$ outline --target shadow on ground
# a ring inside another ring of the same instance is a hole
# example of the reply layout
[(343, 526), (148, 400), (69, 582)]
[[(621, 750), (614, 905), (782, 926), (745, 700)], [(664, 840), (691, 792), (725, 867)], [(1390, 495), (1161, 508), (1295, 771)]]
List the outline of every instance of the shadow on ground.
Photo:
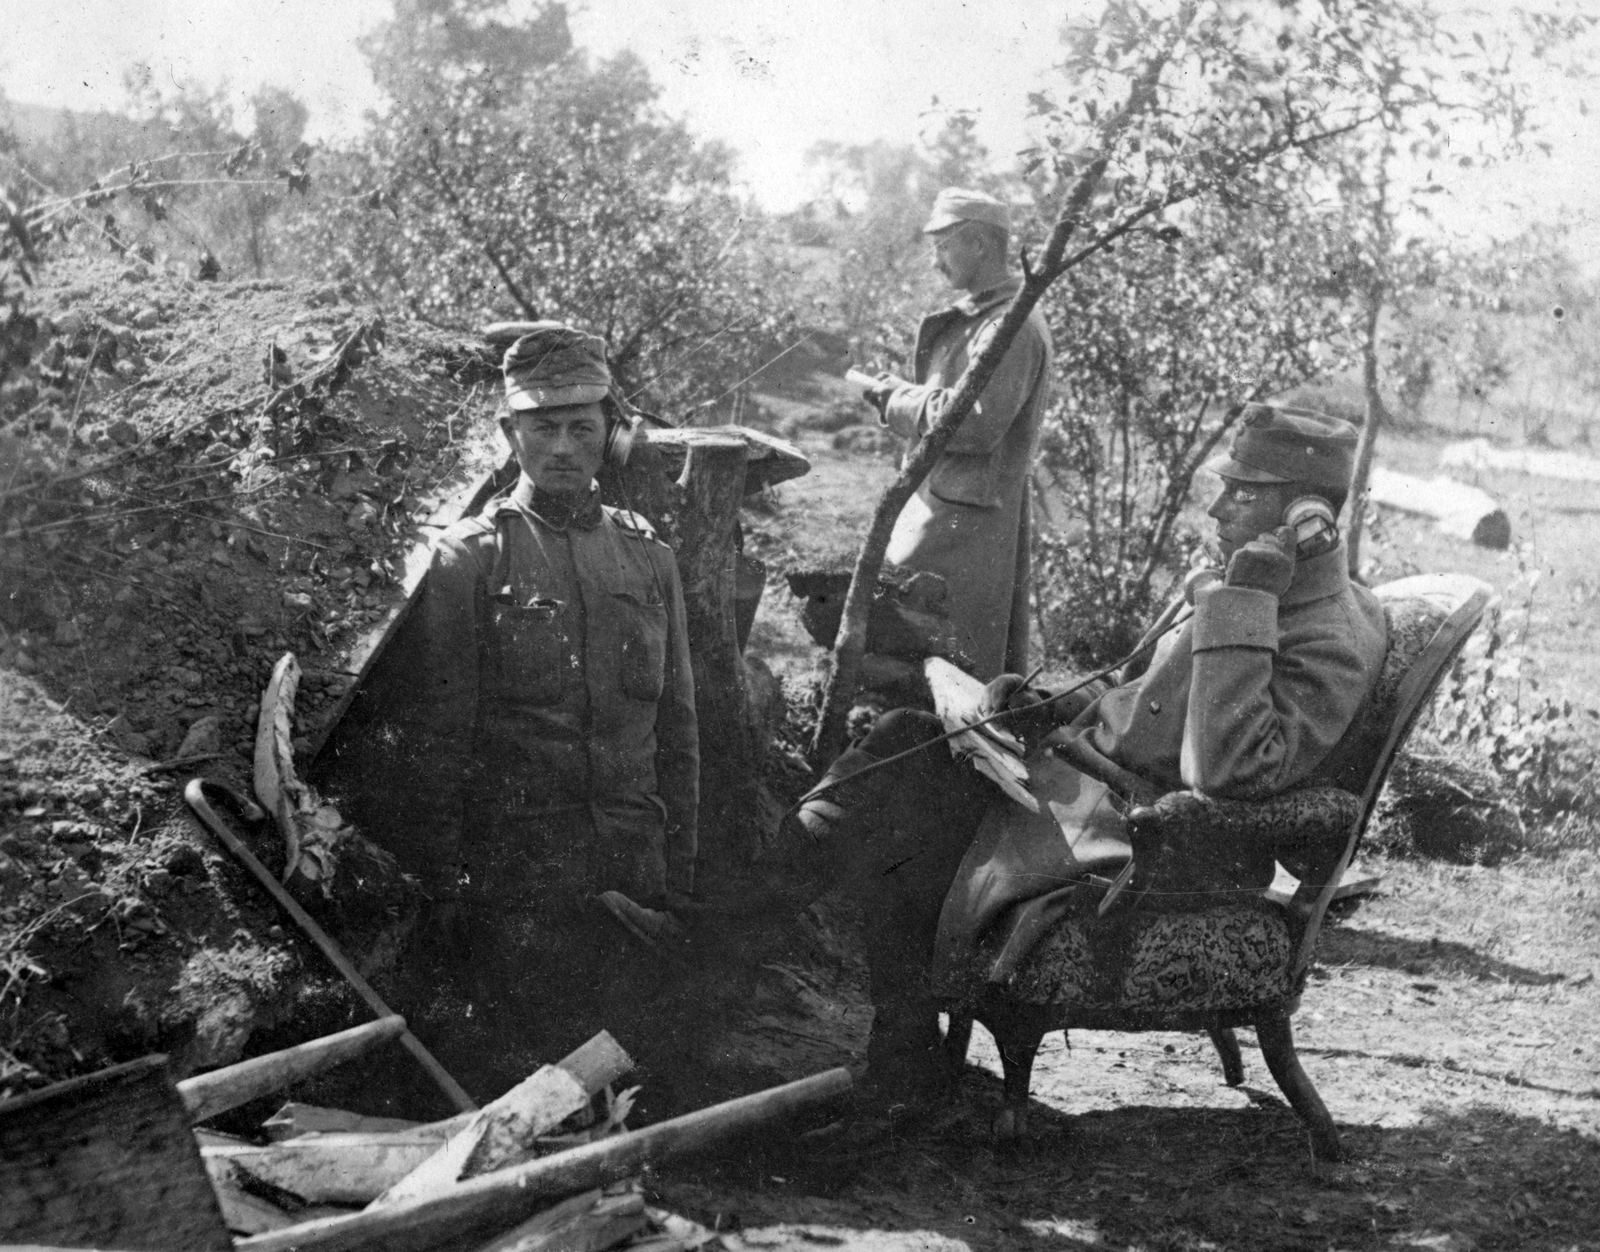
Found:
[(1350, 964), (1396, 969), (1412, 975), (1455, 974), (1483, 981), (1529, 986), (1546, 986), (1563, 981), (1567, 975), (1534, 970), (1494, 958), (1468, 945), (1451, 940), (1408, 938), (1366, 928), (1330, 927), (1319, 936), (1317, 958), (1320, 964), (1331, 966)]
[(1128, 1106), (1069, 1117), (1034, 1102), (1032, 1138), (1017, 1152), (996, 1152), (986, 1133), (987, 1118), (999, 1101), (998, 1081), (973, 1071), (964, 1078), (959, 1122), (840, 1149), (801, 1152), (793, 1135), (775, 1136), (734, 1155), (662, 1179), (661, 1190), (670, 1203), (709, 1224), (734, 1232), (732, 1247), (1052, 1249), (1103, 1248), (1288, 1250), (1391, 1248), (1600, 1248), (1593, 1217), (1600, 1200), (1600, 1143), (1574, 1132), (1484, 1107), (1427, 1114), (1415, 1128), (1341, 1125), (1349, 1160), (1333, 1166), (1312, 1161), (1303, 1127), (1285, 1105), (1269, 1097), (1242, 1111)]

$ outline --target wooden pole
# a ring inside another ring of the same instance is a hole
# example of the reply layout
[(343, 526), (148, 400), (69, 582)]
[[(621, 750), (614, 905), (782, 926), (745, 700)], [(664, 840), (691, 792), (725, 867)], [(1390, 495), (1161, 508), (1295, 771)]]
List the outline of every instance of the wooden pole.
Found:
[(620, 1135), (464, 1182), (444, 1195), (414, 1203), (318, 1221), (237, 1241), (235, 1252), (421, 1252), (447, 1237), (453, 1240), (487, 1236), (527, 1218), (565, 1197), (629, 1177), (646, 1167), (711, 1149), (741, 1134), (788, 1117), (809, 1106), (837, 1098), (851, 1088), (849, 1071), (838, 1067), (812, 1077), (727, 1102), (627, 1134)]
[[(287, 892), (214, 811), (205, 796), (203, 779), (195, 778), (185, 788), (185, 800), (207, 826), (317, 946), (364, 1001), (382, 1017), (393, 1016), (392, 1011), (360, 974), (343, 951)], [(399, 1036), (400, 1041), (414, 1056), (459, 1111), (476, 1112), (477, 1105), (417, 1038), (406, 1029)]]
[(382, 1043), (401, 1036), (407, 1028), (403, 1017), (391, 1014), (356, 1027), (183, 1080), (176, 1086), (192, 1121), (198, 1123), (227, 1110), (283, 1088), (363, 1054)]

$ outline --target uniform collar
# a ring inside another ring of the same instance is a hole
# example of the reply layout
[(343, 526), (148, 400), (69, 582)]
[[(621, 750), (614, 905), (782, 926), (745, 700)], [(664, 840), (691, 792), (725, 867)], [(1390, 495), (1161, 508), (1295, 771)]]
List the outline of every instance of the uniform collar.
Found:
[(1341, 541), (1333, 550), (1296, 562), (1294, 577), (1288, 590), (1280, 598), (1280, 605), (1299, 605), (1341, 594), (1351, 584), (1348, 575), (1348, 556), (1345, 544)]
[(541, 492), (527, 475), (523, 473), (510, 496), (510, 502), (521, 511), (532, 515), (551, 529), (562, 531), (569, 529), (590, 530), (599, 524), (603, 513), (597, 484), (591, 481), (589, 492), (581, 494), (574, 505), (572, 498)]
[(1021, 288), (1022, 280), (1019, 276), (1011, 276), (999, 284), (978, 292), (966, 294), (952, 306), (955, 311), (970, 317), (976, 316), (1001, 303), (1010, 301)]

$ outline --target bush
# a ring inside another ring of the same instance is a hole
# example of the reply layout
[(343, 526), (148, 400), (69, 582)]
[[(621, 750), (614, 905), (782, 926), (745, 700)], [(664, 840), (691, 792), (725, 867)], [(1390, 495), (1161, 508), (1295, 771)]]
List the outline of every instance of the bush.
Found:
[[(1527, 670), (1518, 642), (1525, 629), (1537, 572), (1524, 570), (1490, 613), (1444, 681), (1427, 722), (1416, 734), (1413, 756), (1443, 784), (1416, 788), (1417, 796), (1400, 806), (1421, 814), (1432, 827), (1476, 820), (1464, 815), (1468, 807), (1481, 813), (1499, 806), (1515, 817), (1521, 828), (1520, 849), (1545, 852), (1594, 843), (1600, 835), (1600, 802), (1592, 783), (1600, 764), (1600, 712), (1549, 696)], [(1503, 827), (1492, 838), (1476, 840), (1480, 847), (1501, 856), (1511, 847)], [(1440, 837), (1466, 848), (1475, 842), (1470, 832), (1462, 830)], [(1407, 775), (1398, 768), (1392, 786), (1403, 789)], [(1417, 850), (1427, 854), (1426, 839), (1417, 839)]]
[[(371, 300), (397, 303), (438, 324), (467, 329), (485, 320), (553, 318), (567, 321), (605, 337), (618, 386), (639, 406), (680, 414), (724, 400), (787, 328), (781, 300), (767, 287), (766, 236), (730, 187), (731, 153), (700, 142), (654, 107), (658, 89), (631, 53), (594, 64), (570, 46), (562, 5), (547, 5), (520, 25), (489, 24), (488, 11), (507, 6), (432, 0), (407, 6), (367, 47), (390, 106), (356, 148), (332, 158), (326, 180), (336, 191), (311, 204), (296, 231), (304, 263), (319, 276), (354, 284)], [(526, 36), (528, 56), (505, 59), (497, 49), (514, 36)]]

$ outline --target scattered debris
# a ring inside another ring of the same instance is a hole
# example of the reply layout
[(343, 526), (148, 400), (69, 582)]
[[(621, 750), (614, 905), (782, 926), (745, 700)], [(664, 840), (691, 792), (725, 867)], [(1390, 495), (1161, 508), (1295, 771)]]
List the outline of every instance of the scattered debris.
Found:
[[(597, 1252), (643, 1234), (651, 1252), (702, 1247), (714, 1234), (681, 1217), (647, 1209), (636, 1175), (648, 1166), (705, 1149), (849, 1090), (848, 1073), (834, 1070), (630, 1133), (614, 1114), (608, 1086), (633, 1063), (605, 1031), (555, 1066), (545, 1066), (481, 1111), (432, 1124), (303, 1133), (259, 1144), (200, 1129), (186, 1144), (181, 1119), (220, 1111), (349, 1058), (404, 1028), (401, 1019), (390, 1019), (172, 1086), (163, 1057), (150, 1058), (1, 1103), (0, 1235), (54, 1243), (94, 1242), (227, 1248), (224, 1226), (251, 1248), (421, 1249), (466, 1238), (490, 1239), (483, 1247), (501, 1252), (580, 1247)], [(601, 1137), (576, 1148), (542, 1138), (551, 1128), (597, 1123)], [(358, 1115), (318, 1109), (320, 1121), (358, 1122)], [(122, 1115), (136, 1112), (145, 1120), (131, 1142)], [(215, 1197), (196, 1186), (195, 1158), (202, 1162)], [(591, 1099), (606, 1092), (608, 1112), (596, 1119)]]

